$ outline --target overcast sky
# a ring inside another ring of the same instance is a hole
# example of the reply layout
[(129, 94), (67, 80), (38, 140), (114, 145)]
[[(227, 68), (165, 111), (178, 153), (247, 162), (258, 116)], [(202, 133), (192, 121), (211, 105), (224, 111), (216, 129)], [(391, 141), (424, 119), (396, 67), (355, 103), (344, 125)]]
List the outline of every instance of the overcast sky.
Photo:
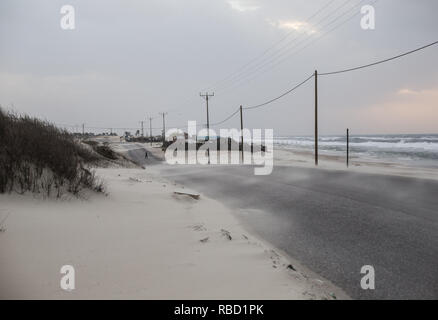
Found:
[[(249, 106), (261, 103), (277, 96), (306, 78), (316, 69), (321, 72), (352, 67), (392, 56), (438, 40), (438, 0), (380, 0), (375, 3), (376, 17), (376, 30), (363, 30), (360, 26), (360, 7), (376, 0), (264, 0), (72, 0), (68, 1), (42, 0), (1, 0), (0, 5), (0, 105), (65, 125), (85, 124), (94, 127), (135, 127), (149, 116), (154, 117), (153, 127), (161, 126), (158, 112), (166, 111), (168, 126), (180, 126), (193, 119), (204, 125), (206, 116), (205, 103), (198, 95), (207, 88), (216, 95), (210, 100), (210, 118), (212, 123), (221, 121), (241, 105)], [(319, 82), (321, 134), (338, 134), (350, 127), (353, 133), (438, 133), (438, 45), (410, 56), (369, 69), (323, 78)], [(313, 79), (291, 94), (263, 108), (244, 112), (244, 125), (249, 128), (273, 128), (276, 135), (313, 133)], [(62, 30), (60, 7), (69, 3), (75, 8), (76, 30)], [(222, 126), (239, 127), (239, 118), (235, 117)]]

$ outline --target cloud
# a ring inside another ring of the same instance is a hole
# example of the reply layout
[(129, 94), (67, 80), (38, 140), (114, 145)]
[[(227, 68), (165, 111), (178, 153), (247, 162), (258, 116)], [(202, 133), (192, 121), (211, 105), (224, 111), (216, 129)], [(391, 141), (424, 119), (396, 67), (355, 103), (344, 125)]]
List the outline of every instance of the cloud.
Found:
[(271, 25), (277, 28), (287, 30), (294, 30), (300, 32), (304, 32), (308, 34), (313, 34), (317, 32), (317, 31), (312, 25), (308, 23), (303, 21), (293, 20), (273, 20), (267, 19), (267, 22)]
[(396, 93), (399, 95), (416, 95), (421, 94), (421, 91), (417, 91), (409, 89), (401, 89)]
[(438, 121), (438, 109), (435, 104), (438, 99), (438, 87), (436, 88), (415, 91), (408, 89), (402, 89), (396, 92), (396, 94), (390, 95), (383, 101), (372, 105), (350, 115), (349, 119), (355, 119), (357, 127), (361, 127), (362, 131), (367, 132), (367, 126), (372, 127), (374, 132), (423, 133), (431, 133), (436, 132), (436, 124)]
[(234, 0), (229, 0), (228, 3), (234, 11), (235, 10), (241, 12), (254, 11), (259, 9), (260, 7), (261, 6), (254, 5), (252, 1)]

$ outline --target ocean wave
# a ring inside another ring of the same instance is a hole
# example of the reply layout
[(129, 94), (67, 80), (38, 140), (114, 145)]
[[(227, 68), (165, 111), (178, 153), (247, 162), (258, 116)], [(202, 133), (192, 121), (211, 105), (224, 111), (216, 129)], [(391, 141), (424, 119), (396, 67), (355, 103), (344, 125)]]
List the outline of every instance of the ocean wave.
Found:
[[(383, 159), (416, 160), (438, 160), (438, 135), (432, 134), (426, 135), (379, 135), (367, 136), (359, 135), (350, 137), (350, 149), (352, 153), (356, 153), (364, 155), (368, 157)], [(274, 138), (274, 144), (278, 147), (311, 149), (314, 145), (314, 138), (310, 136), (283, 136)], [(340, 152), (344, 153), (346, 149), (346, 136), (321, 136), (318, 141), (320, 150), (330, 152), (335, 154)]]

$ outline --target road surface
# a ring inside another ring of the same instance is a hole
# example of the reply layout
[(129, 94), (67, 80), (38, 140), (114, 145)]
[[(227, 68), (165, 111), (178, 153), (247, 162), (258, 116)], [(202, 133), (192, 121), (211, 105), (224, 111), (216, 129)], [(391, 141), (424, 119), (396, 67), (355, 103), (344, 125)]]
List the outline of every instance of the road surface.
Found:
[[(239, 218), (260, 236), (344, 290), (353, 298), (364, 299), (438, 299), (438, 181), (340, 171), (336, 172), (322, 169), (275, 166), (271, 176), (254, 176), (253, 167), (231, 166), (174, 166), (162, 165), (162, 174), (166, 177), (199, 191), (235, 209)], [(363, 290), (360, 285), (361, 269), (366, 264), (375, 268), (375, 290)], [(131, 150), (128, 156), (139, 161), (144, 152), (140, 150)]]

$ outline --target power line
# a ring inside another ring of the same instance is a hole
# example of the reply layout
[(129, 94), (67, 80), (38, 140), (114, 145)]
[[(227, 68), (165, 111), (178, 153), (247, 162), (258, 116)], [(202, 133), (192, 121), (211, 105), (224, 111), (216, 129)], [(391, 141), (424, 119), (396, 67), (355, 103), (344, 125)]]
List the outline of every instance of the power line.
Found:
[[(311, 76), (293, 88), (289, 90), (285, 93), (277, 97), (259, 105), (243, 108), (248, 110), (253, 109), (259, 108), (275, 101), (297, 89), (312, 78), (313, 74)], [(278, 52), (274, 52), (273, 56), (275, 57), (273, 60), (265, 62), (252, 72), (256, 72), (265, 66), (266, 66), (266, 62), (269, 63), (275, 62), (276, 58), (280, 58), (285, 54), (283, 53), (276, 57), (274, 56), (280, 53), (285, 48), (286, 48), (301, 36), (301, 35), (295, 38), (285, 46), (281, 47)], [(354, 9), (360, 5), (364, 0), (361, 0), (352, 7), (322, 27), (324, 28), (332, 24), (341, 18), (346, 14), (350, 13)], [(340, 5), (336, 9), (325, 16), (316, 23), (316, 26), (320, 25), (321, 23), (329, 18), (340, 9), (346, 5), (350, 0), (347, 0)], [(310, 21), (314, 17), (320, 13), (325, 9), (331, 5), (335, 1), (331, 1), (306, 20), (306, 22)], [(211, 125), (215, 126), (222, 124), (229, 120), (239, 112), (239, 110), (237, 110), (222, 121), (213, 124)], [(272, 46), (265, 51), (260, 57), (264, 56), (265, 54), (285, 39), (294, 32), (290, 32), (283, 38), (277, 43)], [(324, 36), (348, 21), (358, 14), (354, 14), (354, 15), (335, 27), (324, 34)], [(249, 63), (243, 67), (243, 69), (257, 59), (257, 58)], [(303, 39), (300, 43), (309, 39)], [(312, 42), (312, 43), (316, 40), (322, 37), (319, 37)], [(302, 48), (303, 49), (309, 45), (309, 44)], [(378, 1), (379, 0), (375, 0), (374, 3)], [(281, 60), (280, 63), (284, 61), (285, 60)], [(239, 77), (237, 75), (236, 81)], [(277, 63), (275, 66), (279, 64)]]
[(320, 73), (321, 76), (331, 75), (349, 72), (369, 67), (377, 65), (397, 59), (411, 54), (425, 49), (434, 45), (438, 44), (438, 40), (427, 45), (421, 47), (393, 57), (382, 60), (372, 63), (369, 64), (356, 67), (342, 70), (323, 73)]
[[(223, 86), (223, 84), (237, 75), (238, 77), (239, 72), (244, 70), (254, 62), (263, 57), (278, 45), (288, 38), (288, 37), (296, 32), (296, 30), (292, 30), (285, 35), (278, 41), (265, 50), (263, 53), (256, 57), (234, 72), (228, 76), (222, 79), (212, 85), (203, 91), (208, 90), (218, 85)], [(305, 22), (309, 22), (310, 21), (322, 12), (333, 4), (337, 0), (330, 0), (313, 14), (307, 18)], [(185, 99), (182, 104), (185, 105), (189, 103), (194, 101), (194, 97), (190, 99)], [(323, 21), (319, 21), (318, 24)], [(352, 0), (348, 0), (346, 2), (350, 1)], [(182, 127), (187, 127), (186, 125)]]
[(233, 113), (223, 120), (219, 122), (211, 124), (211, 126), (217, 126), (222, 124), (226, 122), (235, 116), (240, 110), (240, 108), (238, 109)]
[(285, 96), (294, 91), (303, 85), (307, 82), (312, 78), (313, 78), (314, 74), (313, 74), (300, 83), (287, 91), (279, 96), (263, 103), (253, 106), (243, 108), (243, 109), (248, 110), (256, 109), (262, 107), (271, 103)]
[[(313, 34), (296, 42), (303, 34), (299, 35), (275, 53), (273, 54), (272, 58), (253, 66), (256, 67), (245, 74), (235, 79), (238, 82), (237, 87), (241, 85), (249, 76), (254, 75), (250, 79), (250, 81), (256, 78), (261, 74), (263, 74), (289, 59), (307, 47), (347, 22), (360, 13), (359, 11), (333, 28), (327, 31), (322, 33), (322, 35), (312, 39)], [(360, 1), (321, 27), (321, 29), (324, 29), (336, 22), (360, 6), (365, 0), (360, 0)], [(351, 0), (348, 0), (342, 4), (315, 24), (315, 27), (320, 25), (321, 23), (329, 18), (340, 9), (346, 5)], [(230, 87), (231, 83), (230, 83), (217, 90), (222, 91), (226, 90)], [(298, 48), (303, 43), (305, 47)], [(379, 0), (375, 0), (373, 4), (378, 1)], [(310, 41), (306, 45), (306, 41)], [(295, 45), (291, 46), (290, 45), (295, 43)], [(293, 51), (291, 50), (298, 49), (298, 50)], [(262, 72), (258, 74), (259, 70)]]
[[(293, 55), (295, 55), (307, 48), (314, 43), (319, 40), (323, 38), (335, 30), (342, 26), (360, 13), (359, 11), (358, 11), (344, 20), (340, 23), (336, 25), (332, 28), (324, 33), (323, 33), (318, 37), (313, 39), (302, 47), (295, 51), (289, 56), (287, 56), (282, 59), (272, 66), (272, 68), (273, 68), (279, 65), (288, 59)], [(336, 18), (326, 25), (327, 26), (338, 20), (350, 12), (357, 7), (363, 2), (366, 0), (361, 0), (359, 3), (352, 8)], [(376, 4), (379, 0), (373, 0), (375, 1), (370, 4), (372, 5)]]
[[(303, 85), (312, 78), (313, 78), (314, 74), (312, 74), (312, 75), (297, 85), (287, 91), (279, 96), (261, 104), (243, 108), (242, 109), (246, 110), (250, 110), (262, 107), (275, 101), (289, 94), (297, 89)], [(238, 109), (223, 120), (219, 122), (210, 125), (215, 126), (217, 126), (222, 124), (226, 122), (232, 118), (238, 113), (240, 112), (240, 108), (238, 108)]]
[[(270, 63), (278, 61), (270, 67), (273, 68), (280, 64), (289, 59), (311, 45), (336, 29), (349, 21), (357, 15), (361, 13), (358, 11), (352, 15), (345, 20), (338, 24), (334, 27), (325, 32), (323, 32), (315, 38), (311, 39), (311, 37), (301, 40), (297, 45), (292, 47), (281, 55), (276, 58), (282, 58), (279, 60), (275, 59)], [(333, 24), (352, 12), (360, 6), (365, 0), (361, 0), (352, 7), (348, 9), (330, 21), (322, 27), (324, 29), (329, 26)], [(298, 48), (300, 44), (304, 44), (304, 47)], [(379, 0), (375, 0), (372, 4), (374, 4)], [(298, 49), (296, 50), (291, 52), (291, 49)], [(306, 41), (311, 40), (308, 42)]]
[[(259, 59), (264, 57), (278, 45), (288, 38), (290, 36), (296, 32), (296, 30), (292, 30), (286, 34), (279, 40), (273, 44), (265, 50), (259, 55), (252, 59), (247, 63), (242, 66), (228, 76), (220, 80), (213, 84), (209, 87), (206, 89), (218, 88), (228, 81), (232, 79), (242, 71), (244, 70)], [(305, 20), (306, 23), (313, 19), (316, 16), (323, 11), (332, 4), (335, 0), (330, 0), (330, 1)], [(347, 0), (347, 2), (349, 1), (351, 0)]]
[[(394, 60), (425, 49), (438, 44), (438, 40), (434, 42), (421, 47), (399, 55), (376, 62), (369, 64), (347, 69), (337, 71), (322, 73), (317, 73), (323, 76), (343, 73), (357, 70), (373, 66)], [(242, 108), (245, 110), (250, 110), (259, 108), (267, 105), (278, 100), (287, 95), (291, 93), (303, 85), (315, 76), (313, 74), (292, 88), (288, 90), (284, 93), (278, 96), (263, 103), (256, 105), (248, 107)], [(214, 126), (219, 125), (229, 120), (237, 114), (241, 110), (237, 109), (237, 110), (223, 120), (217, 123), (213, 124)]]
[[(139, 130), (142, 128), (140, 127), (101, 127), (85, 126), (85, 129), (104, 130), (111, 130), (109, 129), (118, 130)], [(56, 125), (61, 127), (78, 128), (81, 126), (79, 125), (73, 125), (67, 124), (53, 123)], [(161, 128), (155, 127), (151, 129), (163, 129)]]
[[(339, 74), (358, 70), (374, 66), (388, 62), (417, 52), (433, 46), (438, 44), (438, 40), (418, 48), (395, 56), (372, 63), (356, 67), (329, 72), (319, 73), (319, 75), (324, 76)], [(243, 108), (243, 109), (247, 110), (251, 110), (255, 109), (260, 108), (278, 100), (287, 95), (291, 93), (303, 85), (316, 75), (312, 73), (310, 76), (295, 86), (278, 96), (263, 103)], [(216, 126), (224, 123), (234, 117), (240, 110), (239, 108), (223, 120), (219, 122), (211, 124), (212, 126)], [(135, 130), (140, 128), (130, 128), (126, 127), (122, 128), (112, 127), (85, 127), (91, 129), (104, 129), (127, 130), (131, 129)], [(62, 127), (71, 127), (76, 128), (79, 126), (77, 125), (56, 124)], [(164, 117), (166, 113), (160, 113), (163, 117), (163, 132), (165, 127), (164, 124)], [(187, 125), (176, 127), (179, 128), (187, 128)], [(85, 126), (83, 124), (83, 131)], [(152, 129), (158, 129), (157, 127)], [(377, 2), (378, 0), (374, 1)]]
[[(269, 65), (288, 54), (290, 50), (296, 48), (300, 44), (312, 38), (314, 34), (306, 35), (308, 36), (297, 42), (301, 38), (307, 34), (305, 32), (298, 35), (274, 52), (271, 56), (264, 59), (253, 65), (252, 67), (238, 75), (228, 83), (216, 89), (219, 91), (226, 89), (234, 82), (244, 80), (248, 76), (252, 74), (256, 74), (260, 70)], [(326, 20), (331, 17), (335, 15), (352, 0), (347, 0), (337, 7), (314, 24), (314, 27), (318, 27)], [(351, 8), (346, 11), (327, 24), (321, 26), (321, 29), (324, 29), (331, 24), (336, 21), (344, 15), (360, 5), (364, 0), (361, 0), (357, 3)], [(308, 23), (311, 19), (307, 19), (304, 23)]]
[[(230, 84), (238, 80), (240, 86), (245, 77), (245, 73), (251, 74), (255, 73), (269, 64), (274, 62), (286, 54), (292, 49), (304, 41), (308, 40), (313, 36), (311, 35), (299, 42), (294, 46), (288, 49), (287, 48), (306, 33), (302, 33), (293, 39), (284, 46), (278, 48), (277, 52), (274, 52), (271, 58), (265, 56), (280, 43), (281, 43), (291, 35), (297, 31), (295, 30), (287, 34), (277, 42), (267, 49), (260, 55), (246, 64), (228, 77), (217, 82), (217, 84), (222, 83), (221, 87), (222, 90), (229, 85), (223, 85), (227, 80), (231, 80)], [(315, 25), (316, 26), (320, 25), (321, 23), (329, 18), (351, 1), (352, 0), (348, 0), (344, 2), (334, 10), (320, 19)], [(332, 5), (335, 0), (331, 0), (318, 10), (315, 13), (305, 20), (306, 23), (310, 21), (326, 9)], [(329, 23), (321, 27), (324, 28), (331, 24), (356, 7), (365, 0), (361, 0), (361, 1)], [(249, 66), (254, 62), (263, 57), (265, 58), (260, 61), (251, 67), (245, 68)], [(242, 74), (238, 75), (240, 70), (242, 70)], [(189, 102), (188, 98), (185, 102)], [(188, 126), (180, 126), (184, 128)], [(281, 60), (280, 63), (284, 61), (285, 60)], [(255, 67), (256, 69), (250, 70)], [(288, 50), (282, 53), (286, 49)], [(275, 67), (278, 63), (274, 65)], [(267, 71), (266, 69), (263, 73)]]

